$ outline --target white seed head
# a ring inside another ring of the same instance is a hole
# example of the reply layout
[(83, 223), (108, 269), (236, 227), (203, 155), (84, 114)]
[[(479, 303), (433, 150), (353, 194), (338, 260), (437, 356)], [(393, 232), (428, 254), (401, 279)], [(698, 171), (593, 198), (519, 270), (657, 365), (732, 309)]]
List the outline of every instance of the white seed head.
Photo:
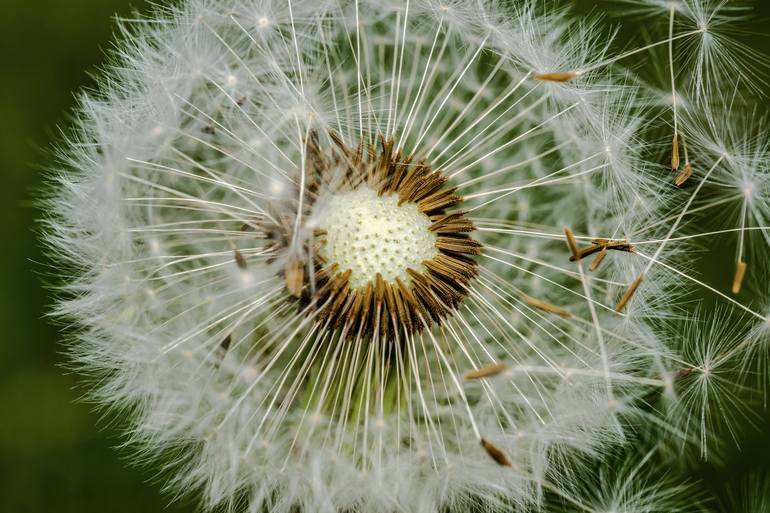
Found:
[[(680, 331), (661, 326), (661, 319), (686, 316), (677, 298), (683, 283), (696, 283), (686, 244), (696, 213), (705, 211), (699, 186), (676, 190), (655, 160), (660, 130), (671, 108), (633, 72), (645, 52), (610, 55), (611, 41), (598, 25), (552, 9), (552, 2), (480, 0), (183, 0), (130, 28), (98, 96), (84, 98), (50, 205), (48, 240), (70, 274), (58, 312), (81, 329), (73, 337), (72, 358), (93, 380), (93, 400), (128, 411), (126, 433), (142, 460), (170, 453), (171, 489), (199, 489), (207, 510), (285, 513), (465, 512), (469, 509), (534, 511), (553, 497), (568, 498), (578, 493), (585, 457), (614, 453), (659, 412), (650, 406), (657, 394), (667, 396), (679, 418), (701, 418), (712, 406), (691, 398), (725, 393), (717, 378), (749, 343), (720, 348), (705, 340), (698, 352), (713, 357), (708, 390), (675, 394), (695, 374), (682, 367)], [(733, 127), (729, 140), (695, 128), (691, 110), (714, 101), (686, 102), (681, 87), (681, 134), (695, 168), (694, 183), (718, 162), (707, 184), (738, 204), (738, 226), (756, 229), (744, 242), (767, 252), (767, 131), (738, 129), (719, 111), (708, 117), (710, 125)], [(695, 64), (697, 90), (707, 94), (719, 47), (686, 32), (676, 43), (693, 40), (706, 47)], [(668, 0), (632, 0), (650, 11), (668, 13)], [(677, 427), (649, 440), (693, 432), (687, 422), (669, 422)], [(749, 177), (756, 201), (746, 201), (736, 177)], [(635, 282), (622, 314), (613, 308)], [(589, 496), (564, 502), (594, 506)], [(563, 226), (570, 227), (571, 250), (564, 243)], [(714, 155), (728, 147), (734, 159)], [(686, 77), (685, 60), (675, 77)], [(711, 4), (689, 0), (680, 6)]]

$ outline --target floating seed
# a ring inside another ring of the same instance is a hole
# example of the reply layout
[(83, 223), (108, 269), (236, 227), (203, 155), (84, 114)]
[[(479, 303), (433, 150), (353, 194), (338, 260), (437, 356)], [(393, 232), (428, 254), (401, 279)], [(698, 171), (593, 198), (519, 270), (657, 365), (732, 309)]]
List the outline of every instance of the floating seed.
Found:
[(609, 250), (606, 245), (596, 256), (591, 263), (589, 267), (589, 271), (595, 271), (601, 263), (606, 256)]
[(732, 285), (732, 290), (731, 288), (733, 294), (738, 294), (741, 290), (747, 267), (747, 262), (739, 261), (736, 268)]
[(631, 253), (635, 252), (635, 247), (626, 241), (614, 241), (606, 239), (593, 239), (591, 245), (578, 250), (578, 256), (576, 259), (574, 256), (570, 257), (570, 261), (574, 261), (582, 259), (595, 253), (599, 253), (605, 250), (613, 250), (627, 252)]
[(580, 260), (580, 252), (578, 248), (577, 242), (572, 231), (568, 227), (564, 227), (564, 232), (566, 237), (567, 243), (572, 254), (572, 258), (569, 260), (575, 261)]
[(564, 318), (568, 318), (573, 315), (567, 310), (538, 299), (530, 297), (526, 297), (525, 301), (530, 305), (541, 310), (558, 315)]
[(234, 249), (234, 258), (237, 265), (240, 269), (245, 270), (247, 267), (247, 263), (246, 259), (242, 253), (237, 249)]
[(483, 378), (495, 376), (511, 367), (504, 363), (492, 363), (473, 370), (466, 373), (463, 376), (465, 380), (475, 380)]
[(480, 443), (485, 450), (492, 459), (501, 466), (512, 467), (512, 465), (510, 461), (503, 451), (496, 446), (488, 440), (482, 437), (480, 440)]
[(541, 73), (533, 75), (533, 79), (540, 81), (561, 82), (566, 82), (571, 80), (577, 77), (577, 73), (573, 72), (548, 72), (546, 73)]
[(686, 163), (682, 171), (678, 175), (675, 180), (675, 186), (682, 186), (692, 175), (692, 168), (690, 163)]
[(232, 335), (228, 334), (222, 341), (220, 344), (220, 348), (225, 352), (229, 350), (232, 340)]
[(635, 293), (639, 286), (643, 280), (645, 274), (640, 274), (632, 283), (626, 290), (617, 303), (615, 308), (617, 312), (621, 312)]
[(679, 167), (680, 163), (679, 146), (679, 141), (678, 134), (674, 134), (672, 144), (671, 167), (672, 171), (676, 171)]
[(295, 297), (299, 297), (302, 291), (304, 282), (304, 265), (299, 259), (292, 259), (286, 264), (285, 271), (285, 285), (288, 292)]

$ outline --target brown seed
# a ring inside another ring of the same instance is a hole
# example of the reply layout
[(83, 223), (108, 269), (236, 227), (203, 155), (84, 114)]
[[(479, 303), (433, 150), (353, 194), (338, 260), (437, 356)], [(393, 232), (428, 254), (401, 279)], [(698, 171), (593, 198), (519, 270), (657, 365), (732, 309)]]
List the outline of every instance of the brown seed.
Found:
[(672, 170), (675, 171), (679, 168), (680, 163), (679, 146), (678, 134), (675, 133), (673, 137), (672, 144), (671, 167)]
[(595, 271), (606, 256), (608, 251), (607, 245), (602, 248), (602, 249), (593, 260), (590, 265), (589, 268), (590, 271)]
[(240, 269), (245, 270), (247, 267), (247, 263), (246, 259), (242, 253), (237, 249), (234, 249), (234, 258), (237, 265)]
[(462, 196), (455, 194), (456, 187), (449, 188), (440, 190), (424, 198), (417, 203), (418, 207), (421, 212), (428, 213), (445, 209), (455, 205), (463, 200)]
[(333, 326), (335, 329), (350, 325), (351, 318), (350, 315), (351, 310), (354, 308), (359, 296), (358, 296), (355, 291), (350, 292), (349, 285), (346, 288), (345, 301), (344, 305), (340, 308)]
[(374, 303), (374, 287), (372, 282), (370, 280), (364, 290), (363, 302), (362, 303), (363, 307), (359, 322), (360, 329), (367, 330), (375, 324), (374, 317), (377, 313), (373, 307)]
[(737, 294), (740, 292), (747, 268), (746, 262), (740, 261), (736, 264), (736, 268), (732, 285), (732, 293)]
[(675, 186), (682, 186), (692, 175), (692, 168), (690, 163), (686, 163), (682, 171), (678, 175), (675, 180)]
[(526, 297), (525, 300), (529, 305), (547, 312), (555, 314), (565, 318), (571, 317), (571, 313), (565, 309), (556, 306), (541, 300), (534, 298), (530, 297)]
[(228, 351), (231, 344), (232, 339), (232, 335), (228, 334), (222, 341), (220, 344), (221, 349), (225, 352), (227, 352)]
[(410, 315), (413, 320), (415, 327), (419, 328), (423, 326), (430, 327), (431, 323), (431, 318), (428, 312), (424, 307), (422, 303), (415, 298), (413, 291), (415, 289), (410, 289), (398, 276), (396, 279), (396, 284), (399, 290), (410, 310)]
[(492, 363), (475, 369), (464, 374), (464, 380), (475, 380), (487, 377), (491, 377), (497, 375), (511, 367), (505, 363)]
[(218, 370), (219, 369), (224, 358), (230, 347), (232, 339), (232, 335), (228, 334), (220, 343), (219, 348), (220, 352), (214, 364), (214, 368)]
[(434, 320), (438, 322), (449, 312), (445, 307), (431, 288), (427, 277), (423, 274), (408, 267), (407, 272), (412, 280), (412, 291), (414, 296), (418, 303), (424, 305), (424, 309), (430, 316)]
[(626, 290), (617, 303), (615, 308), (617, 312), (621, 312), (624, 309), (628, 302), (634, 294), (643, 280), (645, 274), (640, 274), (632, 283)]
[(626, 241), (613, 241), (605, 239), (593, 239), (591, 245), (578, 250), (578, 257), (577, 259), (573, 256), (570, 257), (570, 261), (574, 261), (582, 259), (595, 253), (599, 253), (605, 250), (613, 250), (627, 252), (631, 253), (635, 252), (635, 247)]
[(496, 446), (488, 440), (482, 437), (480, 440), (480, 443), (485, 450), (492, 459), (497, 463), (502, 466), (509, 467), (513, 467), (510, 461), (503, 451)]
[(440, 250), (456, 253), (475, 255), (480, 255), (482, 244), (472, 238), (457, 236), (437, 236), (435, 246)]
[(375, 308), (381, 308), (383, 307), (386, 291), (386, 284), (381, 274), (377, 272), (375, 279), (374, 286)]
[(464, 233), (473, 231), (475, 227), (472, 221), (464, 217), (464, 212), (456, 212), (449, 214), (444, 214), (431, 217), (433, 223), (429, 228), (430, 231), (443, 234), (456, 233)]
[(572, 255), (569, 260), (572, 261), (576, 261), (581, 260), (587, 256), (600, 251), (606, 247), (607, 247), (607, 244), (590, 244), (592, 245), (583, 248), (579, 248), (577, 252), (577, 256)]
[(574, 259), (575, 261), (580, 260), (581, 254), (578, 248), (577, 242), (572, 231), (568, 227), (564, 227), (564, 231), (566, 238), (568, 246), (572, 254), (572, 260)]
[(292, 259), (285, 265), (285, 285), (288, 292), (295, 297), (300, 297), (304, 283), (304, 265), (299, 259)]
[(695, 372), (695, 368), (682, 368), (684, 369), (677, 370), (674, 374), (674, 376), (678, 378), (685, 377), (689, 376)]
[(545, 73), (540, 73), (533, 75), (533, 79), (540, 81), (561, 82), (566, 82), (571, 80), (577, 77), (577, 73), (573, 72), (547, 72)]
[(440, 172), (434, 172), (428, 175), (423, 175), (423, 178), (409, 195), (408, 200), (412, 202), (417, 203), (421, 200), (429, 196), (443, 187), (446, 183), (448, 179)]
[(615, 250), (627, 252), (632, 253), (636, 253), (636, 247), (626, 241), (616, 241), (614, 242), (610, 242), (606, 247), (610, 250)]
[(330, 320), (332, 326), (340, 326), (343, 319), (339, 318), (344, 315), (344, 309), (350, 306), (350, 299), (352, 302), (352, 298), (349, 292), (349, 283), (350, 269), (345, 274), (339, 275), (336, 279), (336, 286), (329, 298), (330, 302), (326, 308), (322, 311), (322, 316)]

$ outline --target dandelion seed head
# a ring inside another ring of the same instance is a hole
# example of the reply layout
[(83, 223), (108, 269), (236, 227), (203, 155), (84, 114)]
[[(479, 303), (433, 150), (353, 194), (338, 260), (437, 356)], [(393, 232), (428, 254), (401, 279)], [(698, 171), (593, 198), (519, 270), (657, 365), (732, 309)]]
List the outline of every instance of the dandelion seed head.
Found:
[[(93, 400), (131, 411), (127, 437), (142, 462), (171, 454), (171, 490), (199, 490), (206, 508), (323, 512), (466, 511), (472, 506), (532, 508), (546, 493), (576, 491), (579, 459), (629, 441), (624, 419), (638, 417), (650, 391), (660, 389), (691, 427), (693, 406), (721, 384), (719, 355), (699, 340), (700, 355), (681, 354), (655, 324), (678, 316), (676, 296), (692, 262), (685, 243), (673, 240), (679, 213), (660, 215), (673, 204), (647, 156), (651, 113), (641, 83), (615, 71), (610, 35), (591, 20), (573, 23), (566, 13), (533, 2), (392, 1), (330, 2), (255, 0), (191, 0), (157, 11), (157, 20), (129, 29), (99, 94), (81, 98), (80, 128), (68, 143), (49, 226), (51, 250), (73, 269), (58, 312), (80, 325), (71, 350), (74, 362), (94, 380)], [(726, 182), (725, 168), (767, 169), (759, 144), (746, 144), (746, 137), (714, 137), (709, 129), (693, 132), (692, 145), (710, 156), (729, 147), (732, 156), (709, 176), (709, 184)], [(677, 357), (710, 374), (682, 376), (672, 363)], [(634, 282), (638, 288), (620, 313), (613, 307)], [(570, 227), (570, 248), (565, 244), (563, 226)], [(611, 503), (621, 509), (620, 492)]]

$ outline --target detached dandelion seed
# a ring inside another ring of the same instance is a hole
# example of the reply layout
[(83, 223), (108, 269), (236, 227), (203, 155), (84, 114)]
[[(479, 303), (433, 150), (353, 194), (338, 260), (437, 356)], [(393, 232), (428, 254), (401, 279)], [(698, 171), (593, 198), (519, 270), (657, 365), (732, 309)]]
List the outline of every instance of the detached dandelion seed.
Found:
[(740, 261), (736, 267), (731, 289), (734, 294), (738, 294), (741, 290), (747, 267), (746, 262)]
[(539, 81), (566, 82), (574, 79), (579, 75), (574, 72), (549, 72), (547, 73), (538, 73), (532, 76), (534, 79)]

